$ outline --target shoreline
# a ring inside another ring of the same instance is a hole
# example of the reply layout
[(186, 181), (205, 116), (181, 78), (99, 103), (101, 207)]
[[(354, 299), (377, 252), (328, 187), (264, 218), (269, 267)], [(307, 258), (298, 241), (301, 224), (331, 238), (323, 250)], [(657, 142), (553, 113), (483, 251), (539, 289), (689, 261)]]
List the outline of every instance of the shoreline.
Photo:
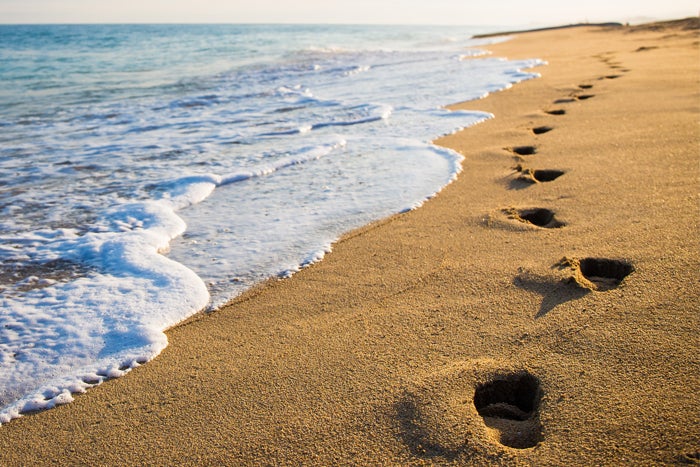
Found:
[(618, 22), (607, 22), (603, 23), (579, 23), (563, 25), (520, 30), (503, 31), (494, 33), (478, 34), (473, 36), (474, 39), (478, 39), (503, 36), (512, 35), (523, 34), (537, 32), (553, 31), (565, 29), (593, 27), (598, 28), (614, 28), (623, 27), (623, 24)]
[[(7, 465), (59, 462), (186, 464), (225, 462), (239, 464), (416, 464), (537, 465), (695, 462), (700, 458), (697, 315), (700, 292), (695, 274), (699, 266), (697, 195), (698, 38), (697, 31), (583, 27), (533, 32), (488, 47), (494, 54), (523, 59), (537, 49), (550, 64), (536, 69), (542, 76), (480, 100), (450, 106), (491, 112), (497, 117), (436, 141), (465, 155), (462, 174), (421, 208), (383, 220), (345, 235), (324, 260), (282, 281), (268, 280), (213, 314), (201, 314), (167, 331), (171, 343), (157, 359), (125, 376), (92, 389), (69, 405), (17, 419), (0, 428), (0, 463)], [(496, 381), (530, 401), (499, 413), (498, 402), (474, 393)], [(522, 221), (533, 208), (550, 209), (561, 224), (554, 229), (551, 218), (540, 227)], [(531, 183), (539, 169), (564, 172), (556, 180)], [(618, 261), (587, 266), (586, 258)]]

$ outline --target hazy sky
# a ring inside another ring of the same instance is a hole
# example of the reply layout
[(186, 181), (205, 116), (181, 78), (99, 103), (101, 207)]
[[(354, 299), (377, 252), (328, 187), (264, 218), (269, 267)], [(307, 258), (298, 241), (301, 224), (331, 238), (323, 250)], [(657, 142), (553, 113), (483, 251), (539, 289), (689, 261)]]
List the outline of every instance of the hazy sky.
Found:
[(590, 21), (606, 21), (637, 22), (650, 19), (668, 19), (698, 15), (699, 0), (587, 0), (581, 1), (553, 0), (0, 0), (0, 23), (148, 23), (159, 22), (180, 23), (184, 22), (227, 23), (332, 23), (435, 24), (512, 25), (549, 25)]

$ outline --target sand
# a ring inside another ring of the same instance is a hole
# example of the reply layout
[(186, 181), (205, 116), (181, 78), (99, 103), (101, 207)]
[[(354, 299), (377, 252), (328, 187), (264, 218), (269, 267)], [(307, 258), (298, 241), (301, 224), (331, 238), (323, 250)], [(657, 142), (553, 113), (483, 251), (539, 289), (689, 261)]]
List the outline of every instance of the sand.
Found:
[[(21, 418), (0, 427), (0, 465), (72, 464), (151, 465), (651, 465), (700, 463), (700, 401), (698, 180), (700, 156), (700, 60), (698, 31), (682, 23), (652, 27), (581, 27), (517, 34), (513, 40), (490, 48), (498, 56), (545, 59), (550, 63), (535, 70), (543, 76), (482, 100), (453, 106), (493, 112), (496, 118), (438, 141), (465, 154), (464, 170), (459, 179), (418, 210), (398, 215), (346, 235), (324, 260), (285, 280), (267, 282), (214, 314), (203, 315), (169, 331), (170, 346), (152, 362), (87, 392), (70, 404)], [(564, 173), (546, 182), (550, 170)]]

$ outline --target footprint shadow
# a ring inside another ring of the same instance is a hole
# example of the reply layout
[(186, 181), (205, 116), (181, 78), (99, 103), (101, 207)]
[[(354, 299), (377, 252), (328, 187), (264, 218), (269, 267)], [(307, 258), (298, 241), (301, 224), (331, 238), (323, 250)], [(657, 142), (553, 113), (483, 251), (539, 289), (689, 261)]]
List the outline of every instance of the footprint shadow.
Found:
[(394, 407), (397, 419), (400, 425), (399, 436), (401, 440), (409, 449), (413, 455), (419, 458), (426, 459), (443, 458), (449, 461), (453, 461), (464, 451), (463, 446), (456, 448), (448, 448), (437, 442), (431, 440), (431, 435), (427, 429), (421, 426), (419, 422), (421, 416), (418, 402), (412, 394), (406, 394)]
[(534, 318), (538, 319), (545, 316), (559, 305), (582, 298), (592, 291), (551, 277), (535, 275), (530, 273), (522, 273), (514, 278), (513, 283), (518, 288), (541, 295), (542, 299), (539, 309)]
[(507, 189), (512, 190), (523, 190), (533, 186), (533, 182), (524, 180), (519, 177), (510, 179), (507, 183)]

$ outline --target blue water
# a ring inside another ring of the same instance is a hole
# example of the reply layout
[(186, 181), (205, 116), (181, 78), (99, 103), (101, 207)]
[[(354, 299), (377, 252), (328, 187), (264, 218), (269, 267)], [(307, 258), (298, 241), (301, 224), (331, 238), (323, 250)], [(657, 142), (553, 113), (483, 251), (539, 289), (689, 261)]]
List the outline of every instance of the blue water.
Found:
[(163, 331), (196, 312), (219, 307), (249, 287), (269, 277), (286, 276), (323, 257), (342, 233), (389, 215), (418, 207), (455, 178), (461, 169), (461, 155), (430, 143), (436, 138), (493, 117), (481, 112), (447, 112), (444, 105), (479, 98), (536, 75), (521, 70), (541, 64), (539, 60), (510, 61), (483, 53), (489, 42), (470, 40), (476, 29), (433, 27), (202, 25), (96, 25), (92, 26), (0, 26), (0, 424), (29, 411), (72, 401), (72, 395), (152, 359), (168, 344)]

